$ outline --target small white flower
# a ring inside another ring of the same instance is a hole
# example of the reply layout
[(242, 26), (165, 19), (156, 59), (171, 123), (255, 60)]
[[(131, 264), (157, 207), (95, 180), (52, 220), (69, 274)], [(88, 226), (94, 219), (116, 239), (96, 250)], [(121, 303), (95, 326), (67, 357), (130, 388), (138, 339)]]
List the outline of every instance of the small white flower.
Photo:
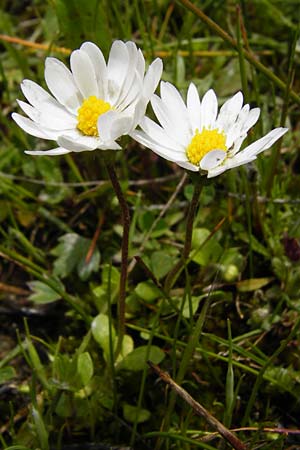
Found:
[(60, 147), (44, 151), (26, 151), (26, 153), (36, 155), (58, 155), (72, 152), (91, 151), (97, 149), (121, 149), (116, 141), (120, 136), (128, 134), (133, 131), (144, 114), (149, 100), (156, 88), (162, 74), (162, 61), (158, 58), (152, 63), (145, 75), (145, 61), (142, 53), (133, 42), (124, 42), (117, 40), (112, 45), (107, 64), (100, 49), (94, 44), (90, 42), (83, 43), (80, 49), (73, 51), (70, 58), (71, 71), (58, 59), (50, 57), (46, 59), (45, 68), (45, 79), (52, 96), (37, 84), (29, 80), (22, 80), (21, 89), (28, 102), (17, 101), (28, 118), (13, 112), (12, 117), (19, 126), (28, 133), (39, 138), (56, 141)]
[(161, 82), (160, 88), (161, 96), (153, 95), (151, 101), (152, 108), (161, 126), (145, 116), (139, 123), (141, 130), (136, 130), (130, 135), (136, 140), (156, 153), (168, 160), (176, 163), (180, 166), (192, 171), (205, 170), (208, 178), (214, 177), (231, 168), (245, 164), (256, 159), (258, 154), (272, 146), (288, 129), (284, 128), (277, 128), (271, 131), (265, 136), (240, 151), (241, 146), (246, 137), (249, 130), (258, 120), (260, 113), (260, 108), (252, 108), (247, 104), (243, 105), (243, 94), (239, 92), (223, 104), (218, 114), (218, 104), (215, 92), (211, 89), (204, 96), (201, 103), (195, 84), (191, 83), (188, 90), (186, 105), (177, 89), (171, 84), (167, 82)]

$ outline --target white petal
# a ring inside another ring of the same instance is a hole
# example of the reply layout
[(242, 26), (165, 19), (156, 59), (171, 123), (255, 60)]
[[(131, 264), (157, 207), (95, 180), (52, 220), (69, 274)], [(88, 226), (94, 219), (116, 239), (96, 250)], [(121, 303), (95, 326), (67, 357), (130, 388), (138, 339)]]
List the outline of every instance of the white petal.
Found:
[(206, 170), (208, 171), (220, 165), (226, 157), (227, 155), (228, 154), (224, 151), (220, 150), (212, 150), (203, 157), (200, 162), (200, 167), (202, 170)]
[(195, 172), (199, 171), (199, 166), (197, 166), (187, 161), (176, 161), (178, 160), (174, 161), (176, 164), (185, 169), (190, 170)]
[(39, 138), (48, 139), (53, 139), (47, 135), (45, 131), (38, 125), (34, 122), (28, 118), (21, 115), (17, 113), (12, 113), (12, 118), (18, 125), (21, 128), (27, 133), (31, 135)]
[[(166, 107), (163, 103), (160, 97), (154, 94), (151, 99), (152, 108), (158, 120), (163, 128), (170, 138), (174, 140), (177, 144), (185, 146), (188, 144), (189, 140), (185, 142), (183, 134), (181, 132), (180, 121), (173, 123), (173, 118), (170, 116)], [(192, 138), (192, 133), (191, 136)]]
[(31, 120), (36, 121), (37, 121), (39, 117), (39, 113), (36, 108), (35, 108), (29, 104), (20, 100), (17, 100), (17, 102), (20, 107)]
[(145, 99), (149, 100), (156, 89), (161, 77), (163, 69), (163, 64), (161, 59), (160, 58), (156, 58), (149, 67), (145, 76), (144, 81), (143, 95)]
[(112, 141), (108, 143), (103, 143), (99, 144), (98, 148), (102, 150), (122, 150), (122, 147), (116, 142)]
[(152, 140), (157, 142), (157, 144), (162, 144), (162, 145), (171, 149), (175, 152), (181, 152), (181, 153), (185, 152), (184, 147), (177, 144), (169, 137), (163, 128), (158, 125), (158, 124), (147, 117), (144, 117), (140, 124), (141, 129), (149, 136)]
[(59, 102), (68, 108), (71, 112), (76, 113), (78, 108), (81, 104), (83, 100), (83, 98), (78, 89), (74, 81), (73, 77), (71, 73), (63, 63), (55, 58), (47, 57), (45, 65), (45, 79), (49, 89)]
[(201, 128), (207, 128), (214, 127), (216, 118), (217, 116), (218, 109), (218, 105), (217, 98), (215, 93), (211, 88), (204, 96), (202, 100), (201, 107)]
[(117, 103), (114, 108), (119, 111), (124, 111), (127, 107), (137, 103), (141, 97), (143, 89), (143, 82), (139, 75), (137, 71), (134, 71), (134, 76), (131, 81), (131, 85), (130, 86), (126, 85), (122, 91)]
[(201, 128), (201, 104), (197, 88), (196, 87), (192, 82), (189, 86), (187, 94), (187, 108), (192, 129), (193, 133), (195, 133), (196, 129), (200, 130)]
[(75, 116), (68, 112), (66, 109), (55, 103), (49, 102), (44, 102), (40, 106), (39, 116), (37, 120), (40, 125), (50, 129), (51, 130), (57, 130), (57, 131), (76, 128), (77, 124), (77, 120)]
[(235, 168), (249, 163), (254, 161), (254, 160), (258, 158), (254, 155), (252, 156), (241, 158), (240, 159), (235, 157), (231, 159), (228, 159), (228, 161), (226, 165), (226, 168), (229, 169)]
[(154, 151), (155, 153), (169, 161), (176, 162), (180, 161), (183, 162), (188, 162), (185, 154), (183, 151), (182, 153), (174, 152), (173, 148), (168, 148), (163, 145), (156, 142), (152, 138), (142, 131), (137, 131), (131, 132), (131, 136), (138, 142), (146, 147), (147, 147)]
[(39, 151), (30, 151), (28, 150), (24, 152), (29, 155), (40, 156), (51, 155), (49, 156), (61, 155), (65, 154), (70, 153), (70, 150), (65, 149), (61, 147), (57, 147), (57, 148), (49, 150)]
[[(260, 108), (254, 108), (250, 110), (248, 115), (246, 119), (242, 122), (241, 133), (242, 134), (247, 133), (250, 128), (255, 125), (259, 118), (260, 114)], [(239, 117), (238, 120), (239, 122)]]
[(158, 119), (170, 138), (177, 142), (177, 143), (186, 147), (189, 143), (193, 135), (186, 107), (179, 93), (174, 86), (169, 83), (161, 82), (161, 88), (162, 98), (160, 98), (154, 94), (151, 99), (152, 107)]
[(243, 94), (240, 92), (238, 92), (230, 99), (225, 102), (221, 108), (216, 122), (216, 126), (221, 129), (227, 132), (229, 128), (233, 125), (237, 118), (237, 117), (241, 110), (243, 103)]
[(108, 61), (107, 65), (108, 77), (108, 101), (114, 106), (118, 100), (122, 88), (129, 71), (131, 70), (129, 58), (129, 54), (126, 46), (124, 42), (118, 40), (113, 42), (110, 52)]
[(40, 86), (36, 83), (30, 80), (24, 79), (21, 84), (21, 89), (24, 95), (28, 101), (31, 105), (38, 108), (40, 104), (41, 103), (49, 100), (52, 99), (54, 100), (52, 96)]
[(135, 129), (141, 121), (145, 115), (146, 107), (147, 105), (144, 99), (141, 99), (134, 107), (134, 112), (132, 116), (132, 125), (130, 130), (129, 133)]
[(84, 42), (80, 48), (83, 51), (89, 56), (92, 63), (94, 67), (94, 72), (96, 76), (98, 87), (98, 92), (99, 98), (106, 99), (107, 97), (107, 86), (108, 82), (107, 77), (107, 71), (106, 62), (102, 53), (100, 49), (96, 45), (91, 42)]
[(246, 109), (250, 105), (245, 105), (240, 112), (235, 123), (228, 129), (227, 134), (226, 144), (229, 149), (232, 146), (236, 140), (243, 136), (243, 140), (246, 136), (248, 131), (257, 121), (259, 117), (260, 113), (260, 108), (253, 108), (252, 110)]
[(207, 174), (207, 178), (210, 178), (215, 177), (221, 174), (230, 168), (225, 165), (220, 165), (210, 170)]
[(99, 117), (97, 125), (99, 134), (101, 139), (104, 143), (114, 141), (123, 135), (128, 133), (131, 128), (131, 118), (116, 112), (116, 111), (111, 110), (104, 114)]
[(73, 130), (66, 133), (67, 134), (60, 135), (57, 139), (58, 144), (62, 147), (75, 152), (79, 152), (87, 150), (91, 151), (96, 149), (98, 145), (99, 139), (95, 137), (82, 135), (78, 130)]
[[(141, 95), (141, 86), (137, 86), (135, 82), (137, 79), (137, 84), (141, 84), (144, 74), (140, 75), (136, 69), (138, 61), (138, 54), (136, 46), (132, 41), (125, 43), (127, 50), (130, 64), (130, 68), (124, 81), (117, 103), (114, 104), (117, 108), (121, 109), (120, 104), (123, 104), (122, 108), (126, 107), (130, 103), (137, 97)], [(124, 106), (125, 101), (126, 105)]]
[(281, 128), (281, 127), (272, 130), (265, 136), (251, 144), (236, 155), (235, 154), (235, 158), (243, 160), (243, 159), (247, 159), (257, 155), (263, 151), (269, 148), (281, 137), (288, 131), (288, 128)]
[(84, 98), (88, 98), (90, 96), (99, 96), (98, 88), (98, 84), (96, 78), (94, 67), (88, 54), (81, 50), (76, 50), (72, 52), (70, 59), (70, 64), (73, 75), (75, 82), (81, 93)]
[(244, 140), (245, 140), (247, 136), (246, 134), (242, 136), (241, 136), (236, 139), (235, 140), (233, 144), (233, 148), (228, 151), (228, 157), (231, 158), (239, 151)]
[(55, 138), (57, 134), (53, 134), (53, 131), (72, 129), (76, 127), (77, 121), (75, 117), (69, 113), (63, 108), (55, 101), (51, 98), (54, 102), (50, 101), (44, 102), (39, 105), (39, 109), (35, 108), (28, 104), (19, 100), (18, 103), (22, 110), (35, 122), (43, 129), (47, 128), (46, 132), (48, 136), (51, 131), (51, 137)]
[(142, 79), (144, 77), (145, 69), (145, 60), (142, 52), (141, 49), (138, 49), (137, 54), (137, 62), (136, 69)]
[(183, 126), (187, 127), (189, 126), (187, 108), (178, 90), (171, 83), (165, 82), (161, 82), (160, 89), (162, 102), (166, 107), (171, 117), (179, 117), (181, 121)]

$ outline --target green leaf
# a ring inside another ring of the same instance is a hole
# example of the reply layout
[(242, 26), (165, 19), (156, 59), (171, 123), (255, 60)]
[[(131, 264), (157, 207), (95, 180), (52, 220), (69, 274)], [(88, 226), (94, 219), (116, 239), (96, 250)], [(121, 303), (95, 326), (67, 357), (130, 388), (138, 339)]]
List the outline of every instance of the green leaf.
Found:
[[(138, 222), (139, 226), (142, 231), (147, 232), (151, 227), (153, 223), (156, 218), (154, 214), (150, 211), (146, 211), (141, 214), (138, 218)], [(163, 219), (159, 219), (151, 233), (152, 238), (153, 237), (158, 237), (165, 234), (169, 234), (169, 227), (165, 220)]]
[(146, 282), (141, 282), (137, 285), (135, 289), (135, 293), (142, 299), (147, 302), (151, 302), (160, 297), (161, 295), (160, 289), (151, 281), (144, 281)]
[(87, 352), (83, 352), (85, 353), (81, 353), (78, 357), (77, 364), (77, 370), (79, 377), (80, 377), (83, 384), (85, 386), (89, 383), (94, 373), (94, 367), (93, 362), (89, 353)]
[[(34, 293), (30, 294), (29, 299), (34, 302), (40, 304), (44, 304), (53, 302), (58, 300), (62, 297), (58, 293), (46, 284), (40, 281), (32, 281), (27, 283), (29, 287), (33, 292)], [(62, 283), (58, 283), (59, 287), (63, 289), (64, 289), (64, 287)]]
[[(108, 264), (103, 265), (102, 274), (102, 286), (107, 296), (107, 294), (110, 288), (111, 298), (111, 302), (114, 303), (117, 299), (119, 291), (120, 278), (120, 274), (117, 268), (113, 267)], [(110, 287), (109, 285), (110, 282)]]
[(10, 380), (16, 376), (16, 373), (14, 368), (10, 366), (6, 366), (8, 367), (1, 368), (0, 371), (0, 384), (3, 384)]
[(192, 315), (194, 315), (198, 308), (201, 298), (199, 297), (192, 296), (191, 299), (191, 309), (192, 311), (190, 311), (190, 305), (188, 299), (186, 299), (183, 309), (182, 313), (183, 317), (188, 318), (192, 317), (190, 313), (192, 312)]
[(157, 251), (152, 253), (151, 258), (151, 268), (154, 274), (157, 279), (160, 279), (166, 275), (170, 270), (173, 266), (174, 262), (174, 258), (173, 258), (166, 253), (162, 251)]
[(124, 403), (123, 406), (123, 415), (125, 420), (131, 423), (142, 423), (150, 419), (152, 413), (148, 410), (136, 407), (126, 403)]
[(44, 421), (43, 417), (39, 410), (34, 406), (32, 406), (32, 416), (34, 421), (35, 427), (36, 432), (39, 439), (40, 446), (43, 450), (47, 450), (49, 449), (48, 436), (48, 432), (46, 427)]
[(236, 283), (237, 289), (241, 292), (247, 292), (254, 291), (260, 289), (270, 283), (274, 278), (272, 277), (267, 277), (263, 278), (254, 278), (240, 281)]
[(99, 250), (95, 248), (91, 257), (87, 263), (86, 258), (91, 244), (91, 240), (82, 237), (74, 233), (67, 233), (59, 238), (59, 244), (50, 252), (57, 257), (54, 263), (54, 267), (53, 274), (62, 278), (64, 278), (77, 269), (77, 274), (79, 275), (80, 279), (84, 281), (88, 279), (91, 273), (98, 270), (100, 261), (100, 255)]
[[(270, 253), (268, 249), (261, 244), (254, 235), (251, 235), (251, 246), (254, 251), (268, 258), (270, 257)], [(248, 244), (249, 244), (249, 235), (245, 233), (241, 233), (239, 237), (240, 237), (240, 239)]]
[(200, 265), (206, 266), (208, 263), (217, 261), (222, 253), (222, 248), (216, 239), (215, 235), (209, 238), (210, 234), (211, 234), (209, 230), (204, 228), (197, 228), (193, 230), (192, 241), (192, 251), (191, 256), (193, 261)]
[(115, 344), (116, 336), (115, 330), (112, 323), (110, 327), (109, 321), (109, 317), (103, 313), (99, 313), (94, 319), (91, 326), (93, 336), (96, 341), (101, 347), (103, 350), (105, 358), (108, 359), (110, 354), (110, 329), (111, 329), (113, 348)]
[(60, 396), (56, 406), (55, 411), (57, 415), (63, 418), (71, 417), (73, 413), (73, 407), (70, 396), (68, 393), (62, 392), (61, 396)]
[(163, 351), (157, 346), (151, 346), (149, 350), (147, 346), (140, 346), (127, 355), (118, 365), (118, 370), (138, 371), (143, 370), (146, 364), (147, 360), (151, 360), (153, 363), (158, 364), (164, 359), (165, 355)]

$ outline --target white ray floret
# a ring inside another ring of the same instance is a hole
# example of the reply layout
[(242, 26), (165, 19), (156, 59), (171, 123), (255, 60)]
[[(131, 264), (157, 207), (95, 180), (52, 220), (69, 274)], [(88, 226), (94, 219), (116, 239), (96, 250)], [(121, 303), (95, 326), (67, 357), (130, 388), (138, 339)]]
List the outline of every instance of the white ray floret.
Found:
[(151, 99), (151, 104), (159, 124), (145, 116), (139, 123), (140, 129), (132, 131), (131, 136), (140, 143), (166, 159), (173, 162), (186, 169), (193, 171), (205, 171), (208, 178), (214, 177), (229, 169), (248, 163), (256, 159), (257, 155), (270, 147), (287, 132), (287, 128), (277, 128), (271, 131), (265, 136), (241, 150), (242, 145), (250, 129), (258, 120), (260, 113), (260, 108), (252, 108), (247, 104), (243, 105), (243, 94), (239, 92), (225, 102), (218, 112), (218, 102), (215, 92), (211, 89), (204, 95), (201, 102), (196, 86), (191, 82), (187, 94), (187, 99), (185, 104), (177, 89), (171, 84), (167, 82), (161, 82), (160, 88), (161, 96), (153, 95)]
[(15, 113), (11, 114), (14, 121), (27, 133), (39, 138), (56, 141), (59, 146), (50, 150), (40, 151), (27, 150), (26, 153), (36, 155), (55, 155), (100, 149), (105, 150), (116, 150), (121, 148), (117, 142), (118, 138), (133, 131), (143, 116), (150, 98), (158, 85), (162, 71), (162, 61), (158, 58), (153, 62), (145, 74), (145, 61), (142, 53), (133, 42), (123, 42), (118, 40), (113, 43), (110, 52), (107, 64), (100, 49), (94, 44), (90, 42), (83, 43), (79, 49), (72, 52), (70, 59), (71, 71), (58, 59), (50, 57), (46, 59), (45, 68), (45, 80), (50, 93), (31, 80), (23, 80), (21, 87), (23, 93), (28, 102), (18, 101), (19, 106), (28, 117)]

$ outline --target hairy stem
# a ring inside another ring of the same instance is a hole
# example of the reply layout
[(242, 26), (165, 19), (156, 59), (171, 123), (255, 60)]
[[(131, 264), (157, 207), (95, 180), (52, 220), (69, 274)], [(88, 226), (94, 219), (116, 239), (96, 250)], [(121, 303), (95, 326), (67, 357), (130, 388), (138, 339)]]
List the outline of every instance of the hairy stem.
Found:
[(193, 227), (195, 217), (200, 195), (204, 184), (203, 181), (203, 177), (197, 175), (196, 181), (194, 184), (194, 190), (191, 202), (189, 206), (187, 217), (185, 239), (184, 246), (181, 258), (175, 266), (174, 266), (166, 277), (164, 289), (168, 293), (188, 260), (191, 248)]
[(125, 315), (126, 309), (125, 305), (128, 264), (129, 233), (130, 223), (130, 214), (128, 205), (124, 196), (113, 165), (111, 162), (106, 162), (106, 168), (114, 190), (119, 202), (121, 209), (123, 229), (123, 233), (121, 251), (121, 271), (119, 291), (118, 316), (119, 316), (118, 331), (118, 339), (116, 353), (117, 355), (121, 351), (123, 339), (125, 332)]

